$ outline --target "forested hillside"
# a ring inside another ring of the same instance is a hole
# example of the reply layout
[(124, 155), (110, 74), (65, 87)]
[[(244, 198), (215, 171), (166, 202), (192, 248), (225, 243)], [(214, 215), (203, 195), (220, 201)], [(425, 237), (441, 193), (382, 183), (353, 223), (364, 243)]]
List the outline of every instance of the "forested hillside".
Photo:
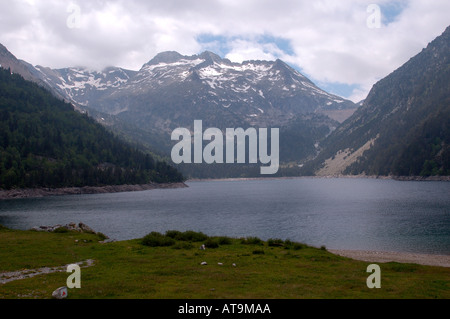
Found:
[(0, 189), (50, 187), (48, 188), (136, 184), (175, 182), (183, 181), (183, 175), (163, 161), (155, 161), (152, 156), (135, 149), (119, 139), (86, 115), (74, 111), (73, 106), (57, 99), (50, 93), (36, 84), (29, 82), (5, 69), (0, 68)]

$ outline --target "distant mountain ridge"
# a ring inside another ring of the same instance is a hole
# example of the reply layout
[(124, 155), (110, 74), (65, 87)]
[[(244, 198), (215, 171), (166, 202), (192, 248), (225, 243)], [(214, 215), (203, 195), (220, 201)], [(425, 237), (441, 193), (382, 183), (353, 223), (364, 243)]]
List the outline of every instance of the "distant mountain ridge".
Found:
[[(450, 26), (442, 35), (434, 40), (420, 53), (391, 74), (374, 85), (367, 98), (357, 104), (321, 90), (314, 83), (282, 61), (249, 61), (234, 63), (208, 51), (188, 57), (173, 51), (159, 53), (136, 72), (114, 67), (99, 71), (93, 71), (82, 68), (69, 68), (54, 70), (38, 66), (34, 67), (22, 61), (20, 65), (27, 67), (30, 74), (57, 94), (70, 101), (81, 110), (86, 110), (99, 121), (121, 133), (127, 138), (150, 148), (155, 147), (165, 155), (171, 148), (169, 133), (178, 126), (191, 128), (194, 120), (203, 120), (205, 127), (280, 127), (280, 160), (291, 173), (304, 175), (385, 175), (408, 176), (450, 175), (450, 68), (449, 64), (450, 44)], [(214, 166), (192, 168), (185, 168), (191, 177), (232, 177), (227, 173)], [(251, 169), (244, 167), (231, 175), (245, 178)], [(7, 54), (0, 54), (0, 65), (4, 58)]]
[(53, 90), (51, 85), (48, 84), (44, 81), (36, 68), (27, 62), (22, 60), (17, 59), (6, 47), (0, 44), (0, 67), (6, 69), (10, 69), (12, 73), (20, 74), (24, 79), (30, 81), (34, 82), (47, 89), (51, 91), (59, 98), (64, 98), (64, 96)]
[[(352, 114), (358, 106), (352, 102), (322, 90), (306, 77), (282, 61), (246, 61), (242, 63), (234, 63), (208, 51), (197, 55), (185, 56), (173, 51), (158, 53), (137, 72), (113, 66), (98, 72), (81, 67), (54, 69), (41, 66), (33, 66), (23, 61), (15, 61), (32, 75), (34, 81), (48, 88), (57, 96), (73, 104), (76, 109), (89, 115), (127, 140), (163, 157), (168, 155), (172, 146), (170, 134), (177, 127), (192, 128), (194, 120), (202, 120), (204, 127), (232, 128), (267, 127), (278, 127), (281, 131), (281, 161), (294, 167), (316, 155), (318, 143), (335, 129), (340, 122)], [(201, 167), (193, 170), (188, 169), (190, 176), (201, 175), (207, 170)], [(240, 172), (234, 173), (233, 177), (247, 174), (248, 168), (243, 168)], [(222, 175), (212, 177), (229, 177), (228, 173), (214, 168), (213, 173), (220, 171)]]
[(71, 68), (56, 70), (40, 67), (36, 67), (41, 73), (39, 77), (56, 91), (79, 104), (100, 112), (116, 115), (138, 121), (143, 119), (160, 129), (168, 131), (178, 126), (191, 124), (194, 118), (203, 120), (213, 125), (226, 121), (231, 125), (237, 122), (252, 125), (281, 125), (298, 115), (323, 111), (350, 109), (354, 110), (357, 106), (352, 102), (328, 93), (320, 89), (304, 76), (280, 60), (274, 61), (248, 61), (241, 63), (234, 63), (208, 51), (199, 55), (185, 56), (173, 51), (159, 53), (138, 71), (131, 71), (119, 68), (110, 68), (99, 72), (78, 68)]

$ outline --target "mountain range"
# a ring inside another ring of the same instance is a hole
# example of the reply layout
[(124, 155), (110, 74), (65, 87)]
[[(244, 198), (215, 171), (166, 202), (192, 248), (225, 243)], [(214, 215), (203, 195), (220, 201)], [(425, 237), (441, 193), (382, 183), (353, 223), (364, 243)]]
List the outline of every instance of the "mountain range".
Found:
[[(232, 128), (267, 127), (280, 127), (280, 147), (281, 175), (344, 175), (348, 174), (385, 175), (449, 175), (449, 61), (449, 27), (445, 32), (420, 53), (387, 77), (376, 83), (366, 99), (357, 104), (322, 90), (305, 76), (282, 61), (249, 61), (234, 63), (208, 51), (192, 56), (185, 56), (173, 51), (160, 53), (136, 71), (111, 66), (99, 72), (80, 67), (57, 69), (37, 66), (18, 60), (4, 47), (0, 45), (0, 64), (49, 89), (58, 97), (70, 102), (78, 110), (89, 115), (125, 139), (162, 157), (167, 157), (173, 144), (169, 136), (175, 128), (182, 127), (193, 129), (194, 120), (202, 120), (204, 127)], [(253, 167), (244, 166), (189, 165), (179, 167), (189, 177), (253, 177)]]
[(253, 126), (270, 125), (283, 125), (296, 116), (302, 114), (355, 109), (355, 104), (342, 98), (328, 93), (320, 89), (304, 76), (280, 60), (274, 61), (247, 61), (240, 64), (223, 59), (211, 52), (205, 52), (199, 55), (184, 56), (176, 52), (163, 52), (154, 57), (137, 72), (115, 67), (111, 67), (99, 72), (78, 68), (69, 68), (57, 70), (37, 66), (40, 79), (66, 98), (84, 107), (123, 118), (128, 118), (135, 122), (145, 121), (145, 125), (153, 125), (159, 130), (170, 132), (177, 127), (191, 125), (194, 119), (202, 119), (206, 125), (234, 127), (238, 124)]
[[(71, 103), (81, 112), (85, 112), (124, 138), (163, 157), (168, 155), (173, 144), (169, 136), (176, 127), (192, 128), (194, 120), (202, 120), (204, 127), (232, 128), (267, 127), (279, 127), (282, 135), (280, 156), (283, 163), (299, 163), (315, 156), (318, 143), (335, 129), (341, 121), (351, 115), (359, 107), (350, 101), (324, 91), (299, 72), (280, 60), (272, 61), (246, 61), (242, 63), (234, 63), (208, 51), (198, 55), (184, 56), (176, 52), (162, 52), (143, 65), (139, 72), (116, 67), (110, 67), (98, 72), (80, 67), (53, 69), (41, 66), (35, 66), (17, 59), (3, 47), (0, 56), (0, 64), (11, 67), (12, 71), (27, 75), (29, 79), (50, 89), (57, 96)], [(195, 169), (184, 167), (190, 176), (203, 176), (204, 166)], [(245, 167), (234, 175), (242, 176), (249, 167)], [(220, 177), (231, 175), (220, 170)]]

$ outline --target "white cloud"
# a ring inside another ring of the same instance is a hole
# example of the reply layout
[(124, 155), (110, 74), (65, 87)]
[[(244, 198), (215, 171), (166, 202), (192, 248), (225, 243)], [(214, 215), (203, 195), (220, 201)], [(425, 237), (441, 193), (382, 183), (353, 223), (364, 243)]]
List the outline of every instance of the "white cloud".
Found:
[(262, 43), (257, 40), (235, 39), (229, 44), (230, 48), (230, 52), (225, 57), (229, 59), (234, 62), (242, 63), (243, 61), (252, 60), (274, 60), (281, 56), (286, 55), (278, 46), (272, 43)]
[[(387, 75), (416, 54), (447, 27), (450, 0), (347, 0), (343, 1), (331, 0), (302, 1), (298, 0), (166, 0), (162, 1), (132, 0), (20, 0), (16, 1), (0, 0), (0, 27), (2, 31), (0, 41), (16, 56), (29, 62), (55, 68), (80, 65), (98, 69), (111, 65), (137, 69), (161, 51), (174, 50), (184, 54), (195, 54), (207, 49), (226, 48), (225, 55), (232, 60), (265, 59), (280, 58), (297, 67), (314, 81), (320, 83), (334, 83), (358, 87), (346, 96), (355, 100), (367, 94), (371, 86), (379, 79)], [(376, 2), (384, 11), (384, 25), (379, 29), (367, 28), (367, 6)], [(67, 11), (71, 3), (80, 7), (79, 28), (69, 28), (68, 20), (74, 12)], [(201, 43), (197, 38), (203, 34), (215, 36), (228, 43), (215, 42)], [(290, 46), (289, 52), (285, 52), (283, 47), (269, 40), (279, 38), (286, 40)]]

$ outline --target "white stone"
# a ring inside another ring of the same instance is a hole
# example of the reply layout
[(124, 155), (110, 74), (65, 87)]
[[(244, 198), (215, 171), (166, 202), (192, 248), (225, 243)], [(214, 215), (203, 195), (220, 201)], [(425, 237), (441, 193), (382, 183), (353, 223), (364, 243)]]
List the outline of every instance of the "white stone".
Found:
[(67, 298), (68, 294), (68, 288), (66, 287), (61, 287), (57, 289), (52, 293), (52, 297), (56, 299), (63, 299)]

